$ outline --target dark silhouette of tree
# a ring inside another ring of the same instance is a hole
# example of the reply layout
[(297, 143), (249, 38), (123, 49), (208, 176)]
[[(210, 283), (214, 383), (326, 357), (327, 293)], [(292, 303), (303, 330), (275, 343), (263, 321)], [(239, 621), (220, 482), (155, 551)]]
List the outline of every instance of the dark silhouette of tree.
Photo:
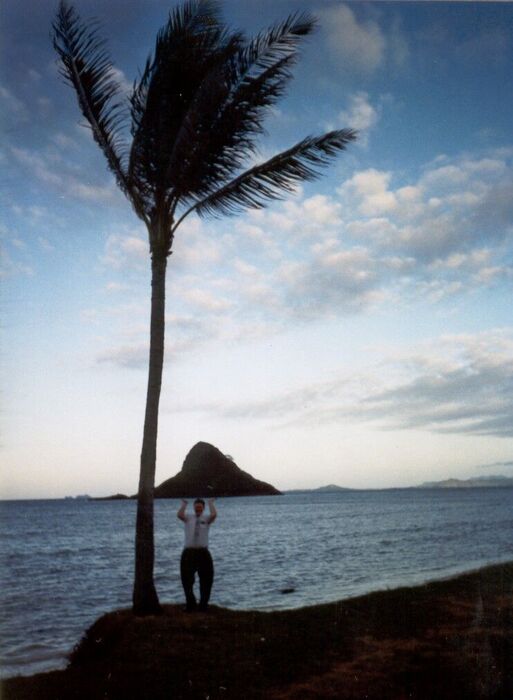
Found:
[[(148, 382), (137, 507), (133, 609), (136, 614), (152, 614), (160, 609), (153, 579), (154, 551), (153, 494), (154, 487), (159, 403), (164, 353), (164, 321), (166, 268), (176, 230), (193, 211), (201, 217), (233, 214), (252, 208), (262, 208), (269, 201), (286, 197), (299, 182), (311, 180), (356, 136), (351, 129), (336, 130), (319, 136), (310, 136), (263, 163), (244, 169), (254, 156), (257, 138), (263, 134), (263, 119), (284, 92), (298, 55), (299, 42), (313, 30), (316, 21), (307, 14), (294, 14), (248, 41), (241, 32), (231, 31), (221, 20), (217, 3), (206, 0), (185, 3), (171, 12), (167, 23), (158, 33), (155, 46), (128, 100), (124, 100), (113, 66), (95, 22), (83, 22), (73, 7), (61, 1), (53, 26), (53, 43), (60, 60), (61, 74), (75, 90), (80, 108), (119, 186), (148, 230), (152, 272), (151, 320)], [(131, 138), (124, 133), (129, 123)]]

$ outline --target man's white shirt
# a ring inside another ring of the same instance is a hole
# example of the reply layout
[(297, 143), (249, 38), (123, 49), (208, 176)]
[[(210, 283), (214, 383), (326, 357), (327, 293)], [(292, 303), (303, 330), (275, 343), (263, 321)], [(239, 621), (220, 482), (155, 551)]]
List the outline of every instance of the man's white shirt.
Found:
[(186, 514), (184, 522), (185, 539), (184, 548), (208, 548), (208, 536), (210, 524), (210, 516), (205, 514), (198, 516), (195, 514)]

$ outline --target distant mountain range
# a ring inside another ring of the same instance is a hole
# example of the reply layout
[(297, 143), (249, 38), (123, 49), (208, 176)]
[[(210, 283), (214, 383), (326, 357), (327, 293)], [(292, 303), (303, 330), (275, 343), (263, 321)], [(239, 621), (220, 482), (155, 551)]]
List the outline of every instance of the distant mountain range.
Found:
[(513, 487), (513, 477), (509, 477), (502, 475), (492, 475), (488, 476), (483, 476), (475, 477), (464, 480), (454, 478), (450, 478), (443, 481), (425, 482), (416, 488), (435, 488), (439, 489), (456, 488), (477, 488), (490, 487), (494, 488), (501, 487)]
[[(440, 481), (425, 482), (417, 486), (406, 488), (419, 489), (417, 488), (428, 489), (468, 488), (486, 488), (513, 487), (513, 477), (509, 477), (502, 475), (492, 475), (488, 476), (480, 476), (464, 480), (460, 479), (452, 478)], [(288, 490), (284, 493), (290, 494), (301, 493), (332, 493), (346, 491), (365, 490), (367, 489), (355, 489), (342, 487), (334, 484), (312, 489), (302, 489)], [(371, 489), (374, 490), (390, 490), (388, 489)]]

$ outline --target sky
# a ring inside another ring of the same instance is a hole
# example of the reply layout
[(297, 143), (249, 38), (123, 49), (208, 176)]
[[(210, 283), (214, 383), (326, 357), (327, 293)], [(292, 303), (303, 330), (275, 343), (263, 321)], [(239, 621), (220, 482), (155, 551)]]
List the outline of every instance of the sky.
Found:
[[(166, 350), (161, 401), (156, 483), (178, 472), (189, 449), (200, 440), (216, 445), (243, 469), (281, 489), (317, 487), (331, 483), (354, 488), (404, 487), (444, 478), (513, 473), (513, 5), (508, 3), (349, 3), (326, 0), (228, 0), (222, 4), (225, 21), (250, 36), (299, 10), (317, 15), (319, 28), (305, 43), (287, 94), (270, 114), (258, 157), (265, 159), (308, 135), (343, 127), (356, 127), (360, 136), (319, 179), (265, 210), (217, 220), (187, 218), (177, 233), (168, 269)], [(49, 33), (57, 3), (44, 0), (5, 1), (0, 8), (1, 218), (1, 379), (2, 385), (0, 498), (53, 498), (84, 493), (96, 496), (137, 491), (145, 397), (149, 327), (150, 265), (146, 232), (114, 182), (79, 113), (73, 91), (59, 77)], [(75, 7), (84, 18), (97, 17), (109, 45), (118, 80), (127, 94), (173, 4), (163, 0), (76, 0)]]

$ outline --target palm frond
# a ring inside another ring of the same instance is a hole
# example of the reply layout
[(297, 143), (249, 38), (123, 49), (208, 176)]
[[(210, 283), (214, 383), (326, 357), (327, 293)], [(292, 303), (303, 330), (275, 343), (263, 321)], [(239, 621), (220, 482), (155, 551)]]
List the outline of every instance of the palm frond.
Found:
[(60, 58), (60, 72), (66, 81), (73, 86), (76, 92), (80, 109), (90, 125), (94, 139), (103, 151), (109, 167), (114, 174), (120, 188), (133, 201), (132, 193), (128, 183), (126, 169), (123, 162), (127, 149), (121, 133), (124, 126), (125, 118), (121, 102), (121, 89), (115, 77), (113, 66), (103, 40), (98, 34), (96, 21), (83, 22), (73, 7), (61, 0), (56, 18), (53, 24), (53, 45)]
[(311, 181), (320, 175), (320, 169), (325, 166), (356, 137), (356, 132), (350, 129), (344, 129), (330, 132), (320, 137), (308, 137), (286, 151), (279, 154), (262, 164), (253, 167), (213, 193), (194, 204), (183, 214), (182, 219), (192, 211), (196, 211), (199, 216), (211, 215), (216, 216), (234, 214), (249, 208), (262, 208), (268, 201), (281, 199), (294, 190), (295, 185), (304, 181)]
[(313, 31), (316, 25), (315, 18), (306, 13), (294, 13), (284, 20), (265, 31), (261, 32), (249, 43), (244, 52), (246, 66), (259, 72), (273, 65), (285, 55), (297, 50), (299, 40)]
[(291, 67), (296, 63), (299, 40), (313, 30), (315, 22), (308, 14), (289, 16), (285, 21), (258, 35), (246, 46), (214, 66), (201, 84), (186, 113), (171, 154), (168, 169), (168, 184), (175, 189), (177, 197), (204, 196), (232, 177), (254, 151), (256, 138), (264, 131), (262, 124), (268, 109), (283, 95), (286, 85), (292, 76)]
[(148, 59), (145, 69), (133, 92), (131, 99), (133, 140), (129, 163), (129, 176), (150, 193), (152, 198), (162, 199), (165, 193), (165, 177), (169, 162), (169, 157), (185, 114), (200, 84), (220, 55), (235, 43), (239, 46), (240, 36), (229, 33), (219, 19), (217, 4), (208, 0), (200, 0), (196, 2), (190, 2), (172, 12), (166, 25), (158, 33), (154, 55)]

